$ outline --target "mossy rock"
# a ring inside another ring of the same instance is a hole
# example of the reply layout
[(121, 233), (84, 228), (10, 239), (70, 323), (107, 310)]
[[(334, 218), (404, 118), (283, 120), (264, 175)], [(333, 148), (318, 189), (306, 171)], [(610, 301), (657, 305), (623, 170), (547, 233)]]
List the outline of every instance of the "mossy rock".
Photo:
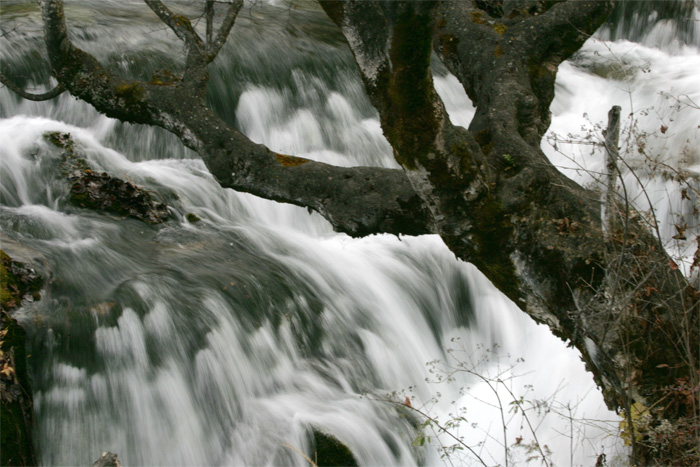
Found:
[(186, 216), (187, 221), (191, 223), (195, 223), (201, 221), (201, 218), (195, 214), (193, 213), (187, 213)]
[(0, 286), (2, 298), (2, 309), (0, 317), (0, 432), (1, 443), (0, 456), (0, 466), (37, 465), (32, 443), (32, 417), (33, 409), (31, 388), (27, 370), (25, 345), (26, 337), (24, 329), (9, 314), (10, 310), (18, 309), (26, 295), (38, 298), (38, 292), (43, 284), (43, 279), (32, 269), (19, 262), (13, 261), (4, 251), (0, 250), (1, 263), (0, 268)]
[(148, 190), (132, 183), (110, 175), (105, 172), (99, 173), (93, 171), (85, 159), (78, 155), (75, 143), (69, 133), (51, 132), (44, 135), (45, 140), (51, 144), (63, 150), (62, 159), (62, 171), (70, 183), (70, 189), (69, 198), (72, 204), (84, 208), (105, 211), (121, 216), (134, 218), (150, 224), (161, 224), (171, 216), (167, 205), (155, 201)]
[(0, 304), (3, 311), (9, 311), (18, 308), (25, 297), (30, 295), (32, 299), (40, 299), (39, 291), (43, 285), (43, 280), (33, 269), (26, 266), (20, 262), (14, 261), (2, 250), (0, 250)]

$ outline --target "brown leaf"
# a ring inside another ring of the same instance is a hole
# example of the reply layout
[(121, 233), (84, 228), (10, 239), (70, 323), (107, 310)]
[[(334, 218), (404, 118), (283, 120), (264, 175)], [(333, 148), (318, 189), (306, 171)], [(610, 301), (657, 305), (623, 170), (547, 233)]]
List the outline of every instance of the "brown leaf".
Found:
[(664, 134), (667, 132), (668, 128), (668, 127), (664, 125), (663, 124), (660, 128), (661, 133)]
[(6, 363), (3, 366), (2, 370), (0, 370), (0, 373), (8, 377), (11, 376), (12, 373), (14, 373), (14, 368), (8, 365), (10, 364)]
[(686, 240), (685, 232), (687, 228), (687, 224), (682, 224), (684, 225), (676, 225), (674, 226), (677, 232), (677, 234), (672, 237), (673, 239), (680, 240)]

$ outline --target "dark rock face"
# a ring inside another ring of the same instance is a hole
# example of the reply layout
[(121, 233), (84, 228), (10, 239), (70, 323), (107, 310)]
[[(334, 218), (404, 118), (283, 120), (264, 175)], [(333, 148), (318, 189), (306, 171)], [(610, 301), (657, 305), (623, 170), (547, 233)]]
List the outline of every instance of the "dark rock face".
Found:
[(78, 175), (70, 178), (71, 183), (70, 199), (72, 203), (81, 207), (111, 212), (121, 216), (132, 217), (151, 224), (158, 224), (167, 220), (170, 215), (168, 208), (164, 204), (153, 201), (150, 195), (143, 189), (131, 183), (111, 176), (106, 173), (97, 174), (86, 169)]
[(317, 466), (321, 467), (328, 466), (334, 466), (355, 467), (358, 465), (356, 460), (349, 448), (332, 436), (317, 430), (313, 430), (313, 440), (315, 451), (312, 456)]
[(2, 264), (0, 270), (2, 309), (0, 317), (0, 396), (1, 438), (0, 465), (38, 465), (32, 443), (32, 413), (33, 409), (31, 388), (26, 364), (25, 331), (9, 313), (19, 307), (24, 299), (39, 299), (39, 291), (43, 284), (43, 279), (32, 269), (19, 262), (14, 261), (0, 249)]
[(161, 224), (171, 216), (167, 206), (152, 199), (150, 192), (132, 183), (110, 175), (104, 172), (98, 173), (92, 171), (86, 161), (75, 152), (75, 145), (69, 134), (55, 132), (45, 134), (46, 141), (64, 150), (63, 155), (62, 169), (71, 184), (69, 201), (80, 207), (114, 213), (121, 216), (135, 218), (150, 224)]

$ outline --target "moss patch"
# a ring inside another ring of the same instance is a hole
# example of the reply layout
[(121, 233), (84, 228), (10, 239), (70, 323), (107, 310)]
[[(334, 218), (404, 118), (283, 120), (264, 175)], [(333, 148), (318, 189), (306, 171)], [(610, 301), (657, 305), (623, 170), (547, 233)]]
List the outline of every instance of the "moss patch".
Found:
[(507, 29), (507, 26), (501, 23), (496, 23), (493, 27), (496, 32), (500, 35), (503, 35)]
[(477, 24), (486, 24), (486, 20), (484, 19), (482, 11), (474, 10), (470, 12), (471, 16), (473, 22)]
[(4, 251), (0, 250), (0, 303), (3, 311), (9, 311), (19, 307), (23, 298), (28, 294), (34, 299), (40, 299), (39, 291), (43, 285), (43, 279), (32, 269), (27, 267), (22, 263), (13, 261)]
[(275, 153), (275, 158), (278, 164), (284, 167), (296, 167), (304, 164), (310, 162), (310, 160), (304, 158), (293, 156), (286, 155)]
[(144, 94), (144, 90), (142, 86), (138, 83), (132, 82), (124, 82), (119, 84), (114, 87), (114, 94), (119, 98), (123, 99), (126, 103), (131, 103), (139, 101), (143, 98)]

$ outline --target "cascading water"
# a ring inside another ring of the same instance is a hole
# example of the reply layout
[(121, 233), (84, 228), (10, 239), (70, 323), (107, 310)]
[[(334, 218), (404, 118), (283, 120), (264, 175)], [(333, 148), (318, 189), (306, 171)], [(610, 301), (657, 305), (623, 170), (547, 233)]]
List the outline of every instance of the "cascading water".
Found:
[[(575, 352), (525, 316), (470, 265), (457, 261), (437, 237), (403, 238), (384, 236), (356, 239), (334, 233), (323, 219), (300, 209), (221, 189), (197, 157), (164, 131), (111, 121), (66, 94), (46, 104), (22, 101), (0, 88), (0, 136), (1, 145), (0, 233), (4, 247), (22, 248), (43, 261), (50, 275), (42, 300), (25, 305), (19, 316), (29, 333), (39, 452), (43, 465), (88, 465), (107, 449), (118, 453), (123, 465), (307, 465), (298, 451), (311, 452), (310, 431), (316, 429), (333, 435), (351, 449), (360, 465), (434, 465), (442, 462), (436, 441), (413, 447), (418, 431), (396, 406), (375, 400), (377, 395), (409, 388), (414, 407), (440, 393), (443, 397), (428, 407), (433, 415), (444, 417), (463, 406), (467, 422), (454, 430), (491, 465), (504, 462), (501, 420), (487, 385), (468, 373), (441, 384), (430, 383), (429, 361), (479, 360), (482, 374), (520, 375), (509, 383), (516, 396), (535, 402), (556, 393), (557, 409), (581, 420), (571, 423), (552, 412), (530, 412), (540, 444), (550, 447), (555, 465), (591, 465), (602, 451), (610, 458), (623, 450), (610, 434), (618, 417), (608, 411)], [(212, 71), (209, 100), (223, 119), (275, 150), (341, 165), (396, 166), (347, 50), (334, 27), (316, 9), (257, 4), (240, 15), (233, 33)], [(584, 111), (601, 121), (610, 105), (633, 101), (639, 108), (654, 105), (659, 89), (700, 100), (693, 83), (700, 74), (698, 47), (661, 44), (643, 46), (618, 39), (613, 42), (590, 41), (574, 61), (561, 66), (552, 130), (565, 134), (579, 129)], [(147, 77), (158, 68), (177, 68), (182, 48), (141, 3), (88, 0), (67, 4), (67, 18), (76, 41), (112, 68), (130, 76)], [(48, 131), (69, 132), (91, 166), (158, 192), (172, 207), (175, 219), (160, 227), (77, 208), (66, 202), (67, 184), (57, 169), (59, 154), (41, 136)], [(4, 67), (26, 81), (21, 84), (48, 83), (47, 66), (42, 61), (39, 16), (34, 5), (4, 2), (1, 56)], [(454, 77), (439, 75), (435, 81), (454, 121), (466, 125), (472, 115), (468, 100)], [(524, 463), (531, 435), (506, 407), (511, 460)], [(677, 150), (696, 137), (697, 115), (682, 108), (683, 118), (666, 143)], [(596, 70), (621, 54), (626, 68), (622, 75), (599, 77)], [(595, 168), (600, 158), (573, 153), (577, 163)], [(474, 456), (452, 453), (449, 462), (473, 465)], [(195, 213), (202, 221), (188, 223), (185, 214)], [(555, 163), (564, 165), (555, 152), (546, 147)], [(612, 425), (593, 424), (592, 419), (612, 420)], [(688, 166), (698, 163), (697, 154), (691, 155)]]

